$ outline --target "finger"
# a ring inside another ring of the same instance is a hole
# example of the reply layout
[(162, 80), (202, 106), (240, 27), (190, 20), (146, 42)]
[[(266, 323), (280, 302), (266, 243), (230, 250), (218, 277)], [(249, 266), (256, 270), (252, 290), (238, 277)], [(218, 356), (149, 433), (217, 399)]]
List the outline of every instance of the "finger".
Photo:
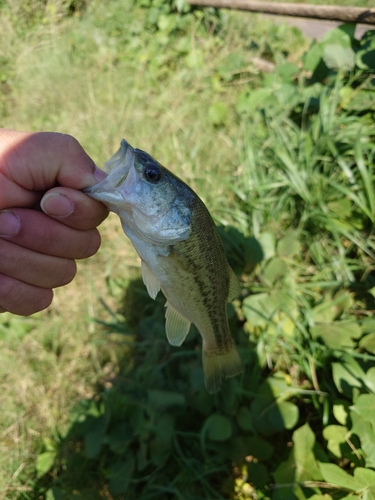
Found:
[(43, 197), (40, 204), (43, 211), (50, 216), (73, 228), (84, 230), (96, 227), (108, 216), (108, 210), (103, 204), (87, 196), (80, 191), (68, 188), (58, 187), (49, 190)]
[(27, 316), (46, 308), (51, 304), (53, 297), (53, 291), (49, 289), (41, 288), (20, 281), (4, 274), (0, 274), (0, 312), (5, 312), (7, 311), (18, 315)]
[(0, 209), (12, 206), (31, 206), (37, 199), (36, 191), (43, 191), (57, 185), (80, 189), (93, 185), (106, 176), (104, 172), (98, 169), (76, 139), (69, 135), (49, 132), (31, 133), (12, 131), (2, 129), (0, 145), (0, 191), (2, 195), (0, 202)]
[(28, 249), (8, 241), (0, 239), (0, 273), (4, 274), (28, 284), (43, 288), (54, 288), (65, 285), (73, 280), (76, 273), (76, 264), (74, 260), (42, 254)]
[(42, 254), (69, 259), (81, 259), (90, 257), (96, 253), (100, 245), (100, 233), (95, 229), (90, 229), (85, 231), (81, 231), (67, 226), (53, 219), (41, 212), (29, 209), (15, 209), (4, 211), (0, 211), (0, 238), (26, 248)]

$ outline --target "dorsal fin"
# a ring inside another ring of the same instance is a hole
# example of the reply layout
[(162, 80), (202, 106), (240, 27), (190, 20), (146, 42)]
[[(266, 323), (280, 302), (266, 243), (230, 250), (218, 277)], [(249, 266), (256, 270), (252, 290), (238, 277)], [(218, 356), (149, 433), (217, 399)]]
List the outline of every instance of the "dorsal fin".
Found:
[(174, 346), (180, 346), (185, 339), (189, 331), (191, 323), (172, 306), (167, 302), (165, 307), (167, 307), (165, 316), (166, 318), (166, 332), (167, 338), (170, 344)]
[(228, 266), (229, 270), (229, 289), (227, 303), (231, 302), (239, 296), (241, 289), (240, 283), (237, 277), (234, 272), (230, 266)]
[(146, 262), (142, 260), (142, 275), (143, 281), (151, 298), (155, 299), (160, 289), (161, 284), (157, 277), (154, 275), (149, 267), (146, 263)]

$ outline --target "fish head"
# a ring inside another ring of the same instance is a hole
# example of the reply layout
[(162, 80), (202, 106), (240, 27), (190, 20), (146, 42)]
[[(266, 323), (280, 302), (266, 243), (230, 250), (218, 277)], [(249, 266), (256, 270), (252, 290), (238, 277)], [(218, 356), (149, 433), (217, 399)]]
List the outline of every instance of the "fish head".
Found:
[(109, 209), (120, 216), (124, 229), (127, 229), (148, 242), (157, 245), (172, 245), (189, 237), (190, 231), (194, 193), (179, 179), (144, 151), (134, 148), (123, 139), (120, 148), (105, 165), (104, 170), (109, 174), (104, 180), (97, 184), (84, 190), (86, 194), (104, 203)]

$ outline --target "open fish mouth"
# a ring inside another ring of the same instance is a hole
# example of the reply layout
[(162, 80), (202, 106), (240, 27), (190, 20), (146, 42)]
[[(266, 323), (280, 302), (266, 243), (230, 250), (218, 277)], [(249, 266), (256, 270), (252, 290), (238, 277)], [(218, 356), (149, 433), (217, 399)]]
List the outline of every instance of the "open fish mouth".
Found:
[(129, 191), (136, 181), (137, 180), (128, 178), (130, 172), (130, 177), (135, 174), (134, 169), (130, 168), (134, 165), (135, 157), (135, 150), (124, 138), (119, 149), (104, 165), (104, 171), (109, 175), (99, 183), (82, 190), (83, 192), (93, 198), (103, 202), (119, 202), (124, 200), (124, 196), (126, 193), (123, 188), (124, 183), (128, 179), (127, 186), (126, 191)]

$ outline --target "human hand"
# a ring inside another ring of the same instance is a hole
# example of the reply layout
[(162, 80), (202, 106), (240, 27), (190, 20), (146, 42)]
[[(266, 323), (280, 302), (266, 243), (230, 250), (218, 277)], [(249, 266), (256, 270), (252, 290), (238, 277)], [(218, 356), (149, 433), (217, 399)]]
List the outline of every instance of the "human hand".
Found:
[(0, 129), (0, 312), (8, 311), (20, 315), (29, 315), (50, 306), (53, 296), (52, 289), (69, 283), (77, 273), (75, 259), (86, 258), (96, 253), (100, 245), (100, 235), (96, 228), (107, 216), (108, 212), (104, 205), (86, 196), (80, 190), (96, 183), (107, 175), (97, 168), (75, 138), (68, 135), (47, 132), (37, 133), (27, 133)]

